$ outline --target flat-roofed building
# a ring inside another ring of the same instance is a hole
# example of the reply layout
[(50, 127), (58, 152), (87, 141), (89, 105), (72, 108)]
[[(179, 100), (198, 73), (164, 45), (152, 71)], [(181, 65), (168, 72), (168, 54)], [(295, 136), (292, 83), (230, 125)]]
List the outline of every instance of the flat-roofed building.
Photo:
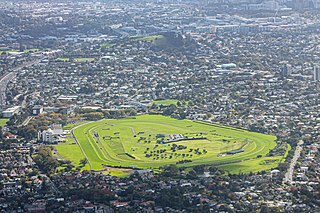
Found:
[(19, 114), (21, 111), (22, 107), (20, 106), (15, 106), (10, 108), (9, 108), (3, 111), (2, 113), (2, 117), (6, 118), (10, 118), (14, 116), (15, 114)]

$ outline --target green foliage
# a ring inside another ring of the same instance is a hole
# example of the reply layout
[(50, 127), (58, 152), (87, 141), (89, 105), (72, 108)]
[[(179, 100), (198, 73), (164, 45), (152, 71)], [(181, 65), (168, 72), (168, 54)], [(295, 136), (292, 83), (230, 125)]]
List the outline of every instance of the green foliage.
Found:
[(47, 147), (43, 146), (41, 147), (40, 147), (37, 154), (35, 155), (33, 159), (40, 169), (41, 170), (48, 174), (52, 174), (59, 165), (58, 161), (52, 156), (52, 151), (50, 147)]
[(37, 129), (34, 128), (34, 126), (30, 125), (26, 126), (24, 126), (18, 129), (18, 135), (19, 135), (25, 138), (30, 140), (31, 139), (35, 138), (37, 135)]
[(84, 114), (84, 116), (86, 120), (95, 121), (102, 119), (104, 116), (105, 115), (101, 112), (92, 112)]
[(165, 167), (164, 170), (163, 175), (169, 177), (177, 177), (178, 174), (179, 176), (179, 169), (176, 165), (172, 164), (170, 165)]
[(29, 140), (37, 137), (38, 130), (45, 130), (49, 128), (47, 127), (54, 123), (56, 124), (60, 124), (64, 125), (67, 124), (67, 119), (68, 119), (66, 115), (59, 113), (52, 113), (48, 115), (40, 115), (31, 120), (27, 126), (20, 127), (18, 130), (18, 135), (27, 139), (29, 139)]
[(80, 160), (80, 165), (81, 163), (84, 167), (88, 162), (87, 158), (84, 158)]
[(168, 116), (173, 114), (177, 108), (175, 104), (171, 104), (164, 110), (163, 115)]

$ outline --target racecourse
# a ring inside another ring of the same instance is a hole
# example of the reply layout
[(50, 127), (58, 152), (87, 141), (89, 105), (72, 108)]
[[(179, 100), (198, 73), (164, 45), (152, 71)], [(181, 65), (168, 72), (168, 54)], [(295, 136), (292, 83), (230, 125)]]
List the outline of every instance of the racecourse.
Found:
[[(177, 164), (178, 166), (189, 167), (202, 164), (218, 166), (234, 173), (239, 172), (237, 165), (241, 166), (246, 172), (260, 170), (266, 170), (276, 165), (279, 161), (280, 157), (269, 158), (265, 155), (276, 146), (275, 136), (268, 135), (252, 132), (246, 130), (223, 126), (199, 121), (186, 120), (181, 120), (159, 115), (140, 115), (140, 116), (118, 119), (107, 119), (78, 126), (74, 128), (73, 132), (77, 140), (79, 146), (83, 152), (79, 159), (86, 157), (90, 164), (91, 170), (101, 170), (106, 166), (130, 168), (145, 168), (156, 169), (171, 164)], [(271, 160), (272, 164), (260, 164), (266, 160)], [(69, 152), (73, 152), (70, 148)], [(75, 159), (74, 154), (72, 159)]]

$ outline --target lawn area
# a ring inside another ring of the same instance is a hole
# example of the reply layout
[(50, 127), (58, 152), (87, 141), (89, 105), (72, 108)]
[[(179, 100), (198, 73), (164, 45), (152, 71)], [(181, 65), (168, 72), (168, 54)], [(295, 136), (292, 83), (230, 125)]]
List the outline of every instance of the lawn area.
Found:
[(108, 167), (110, 168), (105, 169), (107, 170), (103, 172), (104, 174), (114, 176), (125, 178), (125, 177), (129, 177), (130, 175), (131, 173), (132, 175), (132, 170), (128, 169), (114, 168)]
[(8, 53), (9, 52), (19, 52), (19, 50), (13, 49), (5, 51)]
[[(169, 99), (165, 100), (157, 100), (152, 102), (152, 104), (167, 106), (171, 105), (172, 104), (176, 105), (179, 100), (173, 99)], [(182, 105), (183, 105), (182, 101), (180, 101)], [(187, 103), (186, 101), (185, 105)]]
[(102, 46), (100, 47), (109, 48), (110, 48), (114, 46), (116, 44), (104, 43), (100, 45)]
[(35, 48), (31, 49), (27, 49), (23, 51), (26, 53), (30, 53), (37, 52), (40, 50), (38, 49)]
[(10, 50), (2, 51), (0, 51), (0, 55), (1, 54), (4, 52), (7, 54), (11, 52), (19, 52), (19, 50), (11, 49)]
[[(59, 143), (59, 144), (54, 146), (55, 148), (58, 152), (61, 157), (66, 160), (70, 160), (74, 165), (75, 167), (80, 166), (80, 160), (85, 158), (80, 148), (74, 141), (72, 138), (67, 138), (67, 141), (63, 143)], [(85, 167), (82, 167), (82, 170), (90, 170), (90, 168), (88, 164), (86, 164)]]
[(157, 40), (161, 39), (164, 37), (161, 35), (152, 35), (148, 36), (144, 36), (130, 37), (134, 40), (139, 41), (144, 41), (149, 42), (155, 44)]
[(63, 62), (68, 61), (69, 61), (69, 58), (57, 58), (57, 60), (61, 61), (65, 61)]
[(2, 127), (6, 125), (6, 123), (10, 120), (7, 118), (1, 118), (0, 121), (0, 126)]
[(75, 124), (70, 124), (70, 123), (64, 126), (63, 129), (66, 130), (71, 130), (71, 129), (83, 124), (87, 123), (87, 121), (82, 121), (84, 122), (73, 123)]
[(224, 170), (229, 171), (229, 172), (235, 174), (240, 173), (259, 172), (257, 171), (269, 170), (278, 166), (282, 157), (280, 156), (276, 156), (278, 157), (265, 157), (261, 159), (257, 158), (248, 160), (241, 161), (243, 162), (229, 164), (218, 166), (217, 167)]
[[(158, 169), (163, 166), (170, 164), (177, 164), (178, 166), (189, 167), (202, 164), (211, 165), (215, 165), (227, 170), (232, 173), (256, 171), (267, 170), (275, 167), (283, 156), (266, 157), (270, 149), (276, 147), (275, 136), (267, 135), (234, 128), (201, 122), (196, 122), (189, 120), (179, 120), (159, 115), (142, 115), (139, 116), (121, 119), (106, 119), (99, 121), (86, 124), (75, 128), (74, 133), (80, 145), (88, 158), (93, 170), (102, 170), (104, 166), (118, 166), (132, 168), (145, 168)], [(61, 148), (65, 153), (60, 155), (65, 156), (70, 155), (69, 159), (76, 163), (84, 157), (80, 149), (71, 155), (70, 152), (73, 152), (74, 146), (65, 146)], [(237, 150), (241, 150), (241, 152), (234, 154), (227, 154)]]

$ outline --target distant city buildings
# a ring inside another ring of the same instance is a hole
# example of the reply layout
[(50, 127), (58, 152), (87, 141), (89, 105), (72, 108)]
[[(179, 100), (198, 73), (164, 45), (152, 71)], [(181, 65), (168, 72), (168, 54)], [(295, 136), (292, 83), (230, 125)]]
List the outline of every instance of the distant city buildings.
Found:
[(282, 68), (282, 77), (284, 78), (290, 76), (292, 73), (292, 66), (289, 64), (285, 64)]
[(319, 81), (320, 79), (320, 68), (317, 64), (315, 67), (314, 65), (313, 77), (314, 81)]
[(293, 8), (297, 10), (313, 9), (317, 9), (320, 8), (320, 0), (294, 0), (293, 3)]

